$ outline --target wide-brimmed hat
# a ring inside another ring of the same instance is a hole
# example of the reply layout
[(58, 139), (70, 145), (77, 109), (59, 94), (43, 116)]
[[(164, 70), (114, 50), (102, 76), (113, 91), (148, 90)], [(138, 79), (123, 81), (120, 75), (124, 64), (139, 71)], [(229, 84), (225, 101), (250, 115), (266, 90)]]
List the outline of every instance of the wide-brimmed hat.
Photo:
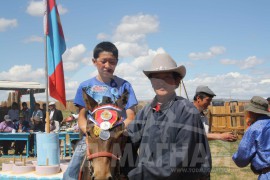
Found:
[(270, 116), (270, 112), (268, 112), (268, 104), (267, 100), (259, 96), (253, 96), (252, 99), (251, 99), (249, 104), (245, 107), (245, 111), (248, 111), (260, 114), (264, 114)]
[(49, 106), (55, 105), (55, 102), (51, 102), (50, 101)]
[(151, 68), (150, 70), (143, 70), (144, 74), (149, 78), (149, 75), (153, 73), (173, 72), (179, 73), (181, 77), (184, 78), (186, 74), (186, 70), (185, 66), (181, 65), (182, 66), (177, 66), (176, 62), (174, 61), (170, 55), (166, 53), (161, 53), (163, 54), (158, 54), (153, 58)]
[(207, 86), (201, 85), (196, 88), (196, 93), (203, 93), (207, 94), (211, 96), (216, 96), (216, 94)]
[(9, 115), (5, 115), (4, 118), (5, 121), (12, 121)]

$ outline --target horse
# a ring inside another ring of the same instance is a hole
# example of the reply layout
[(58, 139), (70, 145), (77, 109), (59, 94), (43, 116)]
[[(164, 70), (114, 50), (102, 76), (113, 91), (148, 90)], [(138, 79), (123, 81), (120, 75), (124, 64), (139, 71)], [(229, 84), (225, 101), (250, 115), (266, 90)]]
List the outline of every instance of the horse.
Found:
[(103, 97), (103, 100), (101, 104), (99, 104), (83, 90), (83, 96), (87, 111), (91, 114), (90, 119), (87, 124), (86, 130), (87, 134), (86, 141), (87, 147), (87, 151), (83, 162), (80, 169), (79, 179), (85, 180), (110, 179), (118, 180), (121, 177), (120, 172), (120, 158), (125, 141), (126, 137), (124, 134), (125, 128), (123, 121), (120, 114), (124, 108), (127, 102), (128, 98), (128, 92), (125, 90), (121, 97), (117, 99), (114, 104), (108, 97)]

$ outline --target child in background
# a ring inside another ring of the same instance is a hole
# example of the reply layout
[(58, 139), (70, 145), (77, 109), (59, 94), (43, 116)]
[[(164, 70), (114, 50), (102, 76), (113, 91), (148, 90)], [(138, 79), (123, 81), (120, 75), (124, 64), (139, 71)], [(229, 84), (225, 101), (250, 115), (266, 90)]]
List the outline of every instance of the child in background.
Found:
[[(24, 115), (25, 114), (21, 113), (19, 115), (19, 122), (18, 120), (15, 124), (15, 128), (18, 133), (27, 132), (29, 132), (30, 128), (30, 126), (29, 121), (26, 120)], [(15, 155), (22, 155), (23, 152), (26, 144), (26, 141), (15, 141)]]

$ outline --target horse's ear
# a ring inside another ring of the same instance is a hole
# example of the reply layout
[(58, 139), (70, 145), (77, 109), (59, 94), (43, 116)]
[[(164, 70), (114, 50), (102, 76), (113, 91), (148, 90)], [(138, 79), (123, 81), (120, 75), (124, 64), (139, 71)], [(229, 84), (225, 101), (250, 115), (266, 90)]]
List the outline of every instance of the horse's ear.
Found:
[(128, 91), (125, 89), (123, 93), (120, 98), (117, 99), (116, 102), (115, 101), (116, 106), (121, 107), (119, 108), (124, 109), (128, 101), (129, 95)]
[(98, 104), (92, 97), (87, 94), (85, 89), (81, 89), (83, 90), (83, 97), (85, 104), (86, 108), (92, 112), (94, 108), (95, 109), (98, 105)]
[(123, 122), (122, 124), (116, 127), (115, 127), (114, 132), (115, 134), (114, 133), (114, 138), (117, 139), (126, 131), (125, 126), (125, 125)]
[(89, 121), (87, 121), (86, 131), (88, 135), (89, 136), (93, 138), (94, 136), (95, 138), (94, 132), (93, 134), (93, 129), (95, 125), (93, 122)]

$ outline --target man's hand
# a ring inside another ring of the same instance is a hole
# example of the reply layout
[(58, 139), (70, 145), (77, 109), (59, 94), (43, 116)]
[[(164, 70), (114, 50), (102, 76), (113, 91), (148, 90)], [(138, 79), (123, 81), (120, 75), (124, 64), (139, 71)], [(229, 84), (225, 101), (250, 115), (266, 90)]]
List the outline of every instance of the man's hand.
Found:
[(237, 135), (235, 135), (231, 132), (226, 132), (224, 133), (208, 133), (207, 136), (208, 140), (220, 140), (229, 142), (233, 142), (237, 140)]
[(235, 135), (231, 132), (226, 132), (221, 134), (220, 135), (220, 140), (224, 141), (233, 142), (237, 140), (237, 135)]

